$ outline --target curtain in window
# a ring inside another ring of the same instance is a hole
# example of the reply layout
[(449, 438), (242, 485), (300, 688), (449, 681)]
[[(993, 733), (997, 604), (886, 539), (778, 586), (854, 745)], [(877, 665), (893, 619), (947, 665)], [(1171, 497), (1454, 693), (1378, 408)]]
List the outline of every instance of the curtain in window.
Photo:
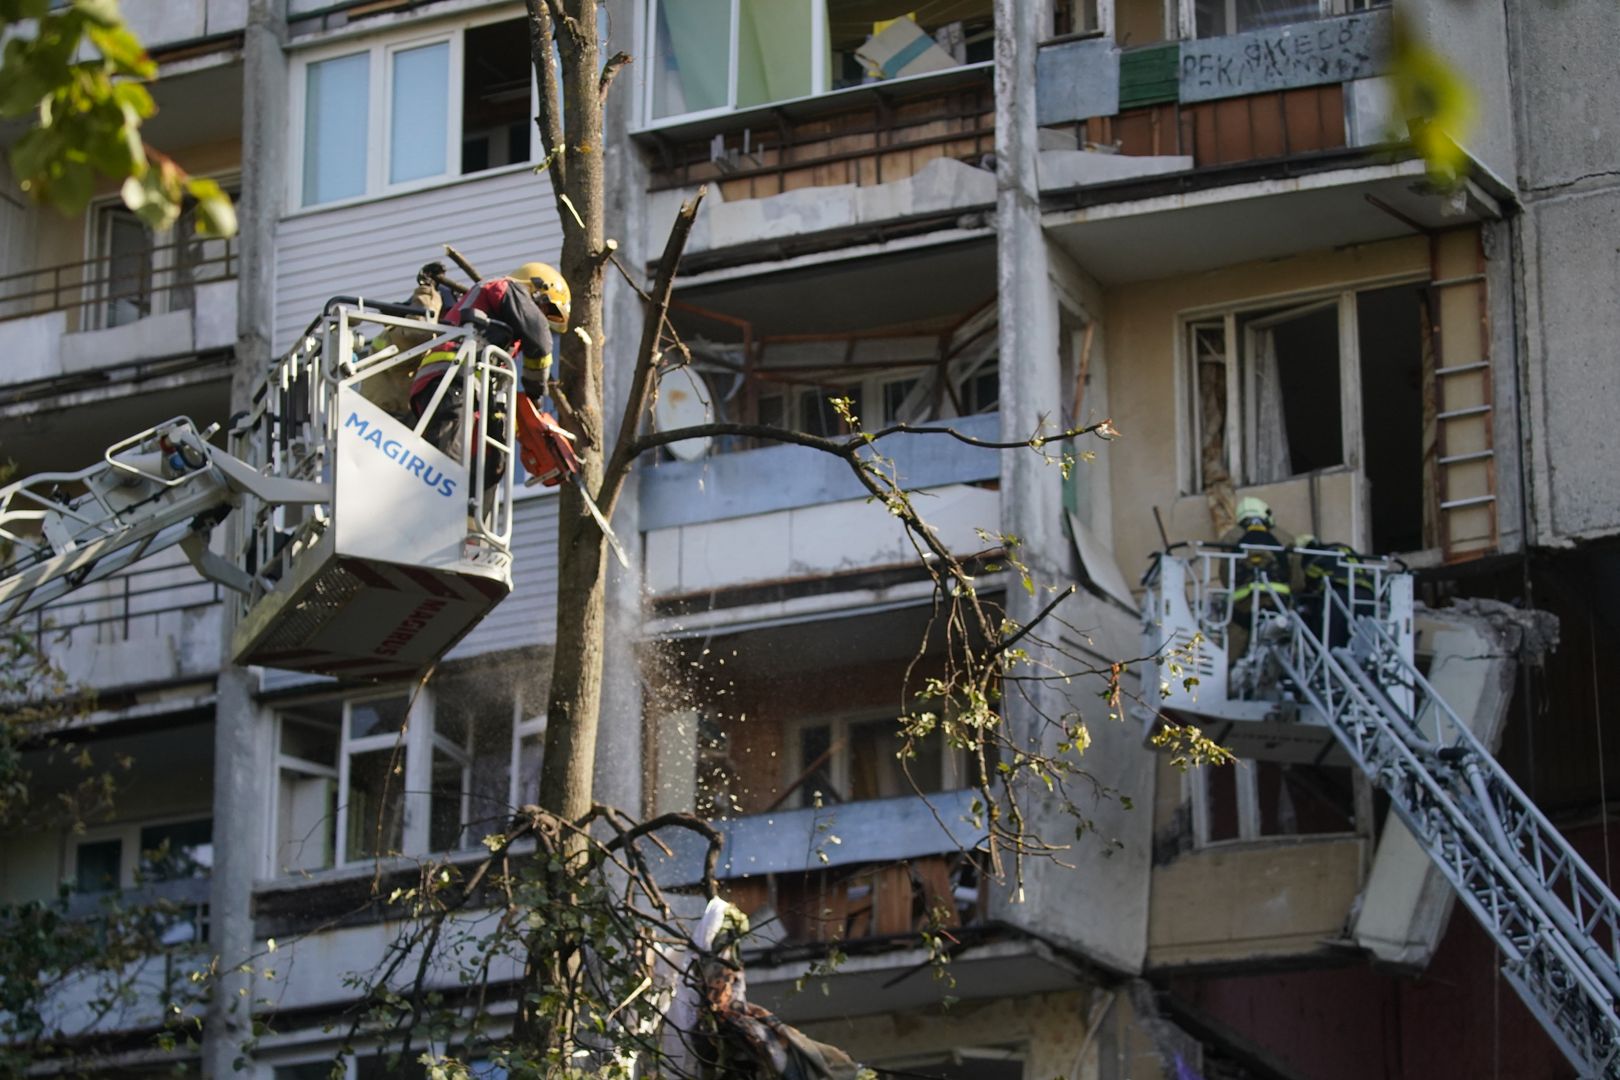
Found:
[(1255, 446), (1250, 478), (1252, 483), (1266, 483), (1283, 480), (1292, 475), (1292, 470), (1277, 350), (1273, 330), (1268, 327), (1256, 330), (1253, 337), (1254, 353), (1252, 358), (1254, 397), (1253, 403)]
[(809, 95), (811, 91), (811, 42), (813, 6), (805, 0), (748, 0), (740, 6), (737, 105), (742, 107)]
[(656, 48), (653, 112), (656, 119), (725, 106), (728, 102), (730, 38), (730, 0), (662, 0), (657, 5)]

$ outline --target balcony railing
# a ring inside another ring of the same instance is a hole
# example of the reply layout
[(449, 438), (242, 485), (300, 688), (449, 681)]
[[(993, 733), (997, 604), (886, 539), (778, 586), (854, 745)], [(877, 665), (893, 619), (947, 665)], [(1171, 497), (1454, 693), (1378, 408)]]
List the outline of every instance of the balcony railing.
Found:
[(90, 259), (29, 270), (0, 277), (0, 321), (65, 310), (76, 320), (68, 325), (70, 330), (100, 329), (121, 325), (155, 314), (192, 309), (197, 285), (233, 279), (238, 272), (238, 251), (232, 238), (198, 238), (98, 256)]
[[(201, 579), (185, 561), (172, 553), (96, 582), (34, 612), (27, 626), (41, 652), (57, 658), (71, 677), (95, 679), (109, 669), (84, 665), (97, 657), (107, 659), (107, 647), (138, 640), (154, 642), (166, 635), (174, 639), (180, 671), (152, 669), (146, 672), (154, 681), (180, 674), (202, 674), (201, 668), (212, 670), (218, 658), (218, 649), (207, 645), (202, 636), (218, 634), (213, 622), (198, 626), (198, 616), (218, 606), (223, 596), (219, 585)], [(187, 664), (187, 655), (199, 658)]]

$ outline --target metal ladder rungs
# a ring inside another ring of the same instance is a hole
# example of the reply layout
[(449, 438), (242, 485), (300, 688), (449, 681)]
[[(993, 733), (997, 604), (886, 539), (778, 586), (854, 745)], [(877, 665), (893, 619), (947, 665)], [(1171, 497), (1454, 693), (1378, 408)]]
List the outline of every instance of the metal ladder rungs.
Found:
[(1491, 404), (1484, 404), (1438, 413), (1436, 419), (1441, 421), (1483, 415), (1491, 412), (1492, 408)]
[(1439, 505), (1441, 510), (1452, 510), (1495, 502), (1496, 498), (1494, 494), (1485, 495), (1443, 502)]
[(1484, 282), (1487, 278), (1484, 273), (1469, 274), (1456, 277), (1431, 281), (1428, 286), (1433, 289), (1440, 289)]
[(1487, 369), (1491, 366), (1488, 361), (1481, 360), (1474, 362), (1438, 368), (1433, 373), (1437, 376), (1449, 376), (1475, 372)]
[(1486, 460), (1495, 457), (1493, 448), (1479, 451), (1446, 456), (1438, 459), (1438, 464), (1444, 466)]

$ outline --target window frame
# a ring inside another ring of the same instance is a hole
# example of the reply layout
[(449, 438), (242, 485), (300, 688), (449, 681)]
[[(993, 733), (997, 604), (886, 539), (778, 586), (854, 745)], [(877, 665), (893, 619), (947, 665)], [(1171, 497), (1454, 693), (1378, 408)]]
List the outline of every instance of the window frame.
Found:
[[(659, 59), (657, 52), (659, 4), (681, 0), (647, 0), (642, 30), (648, 62), (647, 75), (643, 80), (642, 114), (648, 128), (725, 116), (738, 111), (737, 96), (739, 73), (741, 10), (745, 0), (730, 0), (726, 104), (661, 117), (656, 115), (655, 92)], [(812, 0), (798, 0), (811, 8), (810, 61), (811, 87), (806, 97), (817, 97), (827, 92), (826, 66), (816, 63), (816, 57), (826, 50), (827, 32), (826, 3)], [(750, 109), (779, 103), (767, 102), (744, 107)]]
[[(785, 774), (778, 780), (782, 789), (802, 775), (807, 763), (803, 761), (801, 732), (808, 727), (826, 726), (830, 728), (829, 745), (837, 746), (841, 740), (844, 748), (830, 757), (827, 770), (831, 783), (842, 792), (850, 790), (851, 774), (849, 730), (852, 726), (878, 721), (898, 722), (899, 715), (882, 709), (866, 709), (850, 712), (796, 717), (783, 721)], [(964, 761), (960, 750), (946, 746), (941, 746), (941, 782), (938, 792), (922, 792), (922, 797), (961, 790), (966, 787)], [(823, 807), (874, 801), (850, 799), (848, 803), (824, 802)], [(790, 801), (809, 794), (802, 786), (789, 797)], [(916, 796), (918, 792), (909, 790), (897, 796), (877, 796), (881, 798)], [(807, 809), (811, 807), (785, 805), (782, 809)], [(940, 738), (936, 731), (927, 738)]]
[[(270, 786), (263, 871), (272, 879), (300, 878), (348, 872), (381, 859), (412, 858), (476, 850), (480, 838), (470, 835), (477, 733), (470, 723), (462, 746), (438, 730), (438, 696), (432, 686), (413, 690), (409, 687), (373, 688), (347, 696), (330, 694), (292, 699), (273, 706), (275, 779)], [(350, 858), (347, 841), (351, 759), (353, 755), (394, 749), (397, 745), (404, 755), (399, 794), (403, 819), (399, 854)], [(288, 768), (309, 776), (332, 779), (336, 793), (331, 864), (317, 868), (285, 871), (280, 867), (280, 774)], [(334, 767), (282, 752), (282, 733), (288, 712), (304, 706), (335, 703), (341, 704)], [(459, 836), (456, 846), (442, 849), (431, 844), (434, 754), (443, 752), (460, 765)], [(406, 702), (405, 730), (351, 737), (350, 724), (354, 708), (372, 702), (403, 698)], [(512, 734), (507, 751), (509, 798), (515, 800), (522, 739), (545, 731), (545, 715), (525, 718), (522, 690), (513, 688)]]
[[(1238, 348), (1238, 340), (1248, 341), (1248, 328), (1239, 321), (1249, 315), (1297, 313), (1314, 305), (1337, 305), (1342, 462), (1338, 465), (1292, 475), (1269, 484), (1285, 484), (1316, 475), (1363, 471), (1364, 455), (1357, 300), (1361, 293), (1402, 285), (1421, 285), (1428, 280), (1426, 274), (1417, 272), (1386, 275), (1182, 310), (1175, 315), (1174, 349), (1178, 492), (1183, 498), (1205, 494), (1199, 448), (1198, 390), (1192, 345), (1194, 327), (1224, 321), (1227, 364), (1227, 467), (1235, 489), (1260, 484), (1250, 477), (1248, 450), (1254, 445), (1252, 370), (1248, 350)], [(1234, 416), (1240, 427), (1234, 430)]]
[[(1316, 833), (1266, 833), (1261, 831), (1262, 815), (1259, 796), (1259, 759), (1237, 758), (1231, 765), (1202, 767), (1188, 770), (1182, 774), (1182, 797), (1190, 802), (1194, 849), (1199, 850), (1219, 849), (1239, 845), (1278, 843), (1296, 844), (1317, 841), (1331, 841), (1370, 835), (1367, 814), (1371, 803), (1362, 798), (1363, 782), (1358, 771), (1351, 765), (1340, 766), (1348, 770), (1354, 792), (1350, 829)], [(1233, 768), (1238, 834), (1234, 838), (1210, 839), (1211, 825), (1209, 775), (1212, 768)], [(1269, 762), (1281, 766), (1283, 762)]]
[[(149, 249), (164, 249), (159, 257), (154, 257), (146, 270), (149, 311), (128, 323), (108, 324), (108, 313), (112, 255), (109, 231), (113, 214), (134, 214), (126, 208), (120, 195), (110, 194), (93, 198), (86, 207), (83, 243), (83, 257), (86, 263), (99, 265), (101, 259), (108, 259), (107, 280), (97, 287), (94, 295), (85, 297), (81, 310), (88, 312), (85, 320), (94, 325), (80, 329), (104, 329), (130, 325), (147, 319), (177, 311), (194, 310), (196, 305), (176, 306), (173, 301), (175, 290), (173, 282), (166, 288), (158, 289), (153, 282), (160, 276), (173, 273), (175, 269), (173, 246), (178, 242), (177, 223), (157, 231), (141, 223)], [(234, 200), (240, 197), (242, 175), (240, 168), (228, 168), (198, 175), (215, 181)], [(233, 279), (222, 275), (218, 278), (191, 282), (191, 288)], [(198, 242), (228, 243), (223, 238), (194, 236)]]
[[(1166, 0), (1166, 24), (1167, 38), (1172, 32), (1178, 40), (1213, 40), (1220, 37), (1228, 37), (1252, 31), (1233, 31), (1200, 39), (1196, 31), (1196, 10), (1197, 0)], [(1393, 0), (1317, 0), (1318, 13), (1317, 19), (1368, 11), (1380, 7), (1388, 7)], [(1234, 18), (1236, 0), (1225, 0), (1229, 20)]]
[[(294, 50), (290, 66), (286, 192), (287, 217), (349, 206), (532, 167), (540, 157), (539, 134), (535, 124), (526, 124), (529, 136), (528, 160), (469, 173), (460, 172), (466, 31), (495, 23), (521, 20), (522, 15), (500, 10), (448, 26), (412, 27), (374, 38), (345, 37)], [(363, 193), (311, 204), (304, 201), (304, 177), (308, 72), (312, 64), (363, 53), (368, 55), (368, 104), (365, 137), (368, 152)], [(392, 152), (392, 78), (398, 53), (442, 42), (450, 44), (446, 97), (446, 168), (443, 173), (396, 183), (389, 180)], [(538, 86), (531, 66), (528, 75), (532, 116), (538, 110)]]

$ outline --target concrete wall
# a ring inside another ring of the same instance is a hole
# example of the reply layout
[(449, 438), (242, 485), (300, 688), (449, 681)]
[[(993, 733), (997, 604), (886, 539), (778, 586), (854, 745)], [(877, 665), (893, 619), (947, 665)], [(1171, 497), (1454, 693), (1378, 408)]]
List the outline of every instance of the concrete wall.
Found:
[[(861, 499), (765, 513), (744, 518), (653, 530), (646, 534), (644, 569), (647, 589), (654, 595), (698, 592), (764, 581), (818, 576), (870, 568), (917, 565), (917, 552), (902, 523), (881, 506)], [(967, 554), (985, 547), (976, 530), (995, 530), (1000, 512), (996, 491), (959, 485), (930, 489), (918, 497), (918, 509), (950, 549)]]
[(1620, 9), (1597, 0), (1581, 0), (1552, 9), (1537, 4), (1506, 5), (1519, 137), (1517, 175), (1525, 212), (1520, 219), (1516, 250), (1523, 274), (1521, 324), (1527, 419), (1532, 446), (1533, 524), (1537, 543), (1557, 543), (1620, 532), (1620, 443), (1611, 420), (1620, 401), (1620, 370), (1614, 362), (1615, 342), (1620, 339), (1620, 310), (1612, 301), (1613, 283), (1620, 278), (1620, 254), (1612, 240), (1620, 224), (1620, 72), (1613, 63), (1613, 43), (1620, 38)]
[(1365, 841), (1355, 837), (1224, 846), (1189, 853), (1153, 870), (1148, 959), (1149, 967), (1166, 968), (1209, 963), (1225, 963), (1323, 953), (1325, 940), (1342, 937), (1345, 920), (1361, 886)]
[(247, 0), (127, 0), (121, 7), (127, 23), (150, 51), (200, 38), (243, 30), (246, 23)]
[[(1224, 268), (1216, 271), (1122, 286), (1108, 291), (1103, 329), (1110, 358), (1110, 407), (1115, 424), (1126, 436), (1113, 449), (1110, 465), (1114, 505), (1113, 548), (1128, 578), (1160, 544), (1151, 508), (1159, 506), (1172, 540), (1214, 539), (1202, 496), (1183, 496), (1180, 487), (1181, 462), (1191, 454), (1181, 419), (1181, 376), (1177, 371), (1179, 314), (1196, 308), (1277, 298), (1280, 305), (1292, 294), (1429, 272), (1426, 241), (1416, 237)], [(1331, 527), (1348, 536), (1357, 534), (1355, 482), (1348, 472), (1326, 474), (1319, 479), (1318, 502), (1324, 536)], [(1309, 485), (1303, 478), (1255, 490), (1272, 501), (1280, 524), (1299, 532), (1309, 527)]]
[[(1447, 58), (1468, 83), (1476, 101), (1477, 118), (1471, 131), (1459, 134), (1458, 141), (1475, 160), (1511, 188), (1514, 182), (1516, 139), (1513, 104), (1514, 82), (1501, 76), (1508, 64), (1507, 9), (1521, 5), (1475, 3), (1470, 0), (1402, 0), (1398, 7), (1420, 38)], [(1547, 18), (1551, 11), (1541, 4), (1522, 5), (1524, 11), (1533, 12), (1549, 27), (1561, 26), (1561, 18)], [(1571, 45), (1570, 29), (1566, 27), (1558, 35), (1561, 45)]]

